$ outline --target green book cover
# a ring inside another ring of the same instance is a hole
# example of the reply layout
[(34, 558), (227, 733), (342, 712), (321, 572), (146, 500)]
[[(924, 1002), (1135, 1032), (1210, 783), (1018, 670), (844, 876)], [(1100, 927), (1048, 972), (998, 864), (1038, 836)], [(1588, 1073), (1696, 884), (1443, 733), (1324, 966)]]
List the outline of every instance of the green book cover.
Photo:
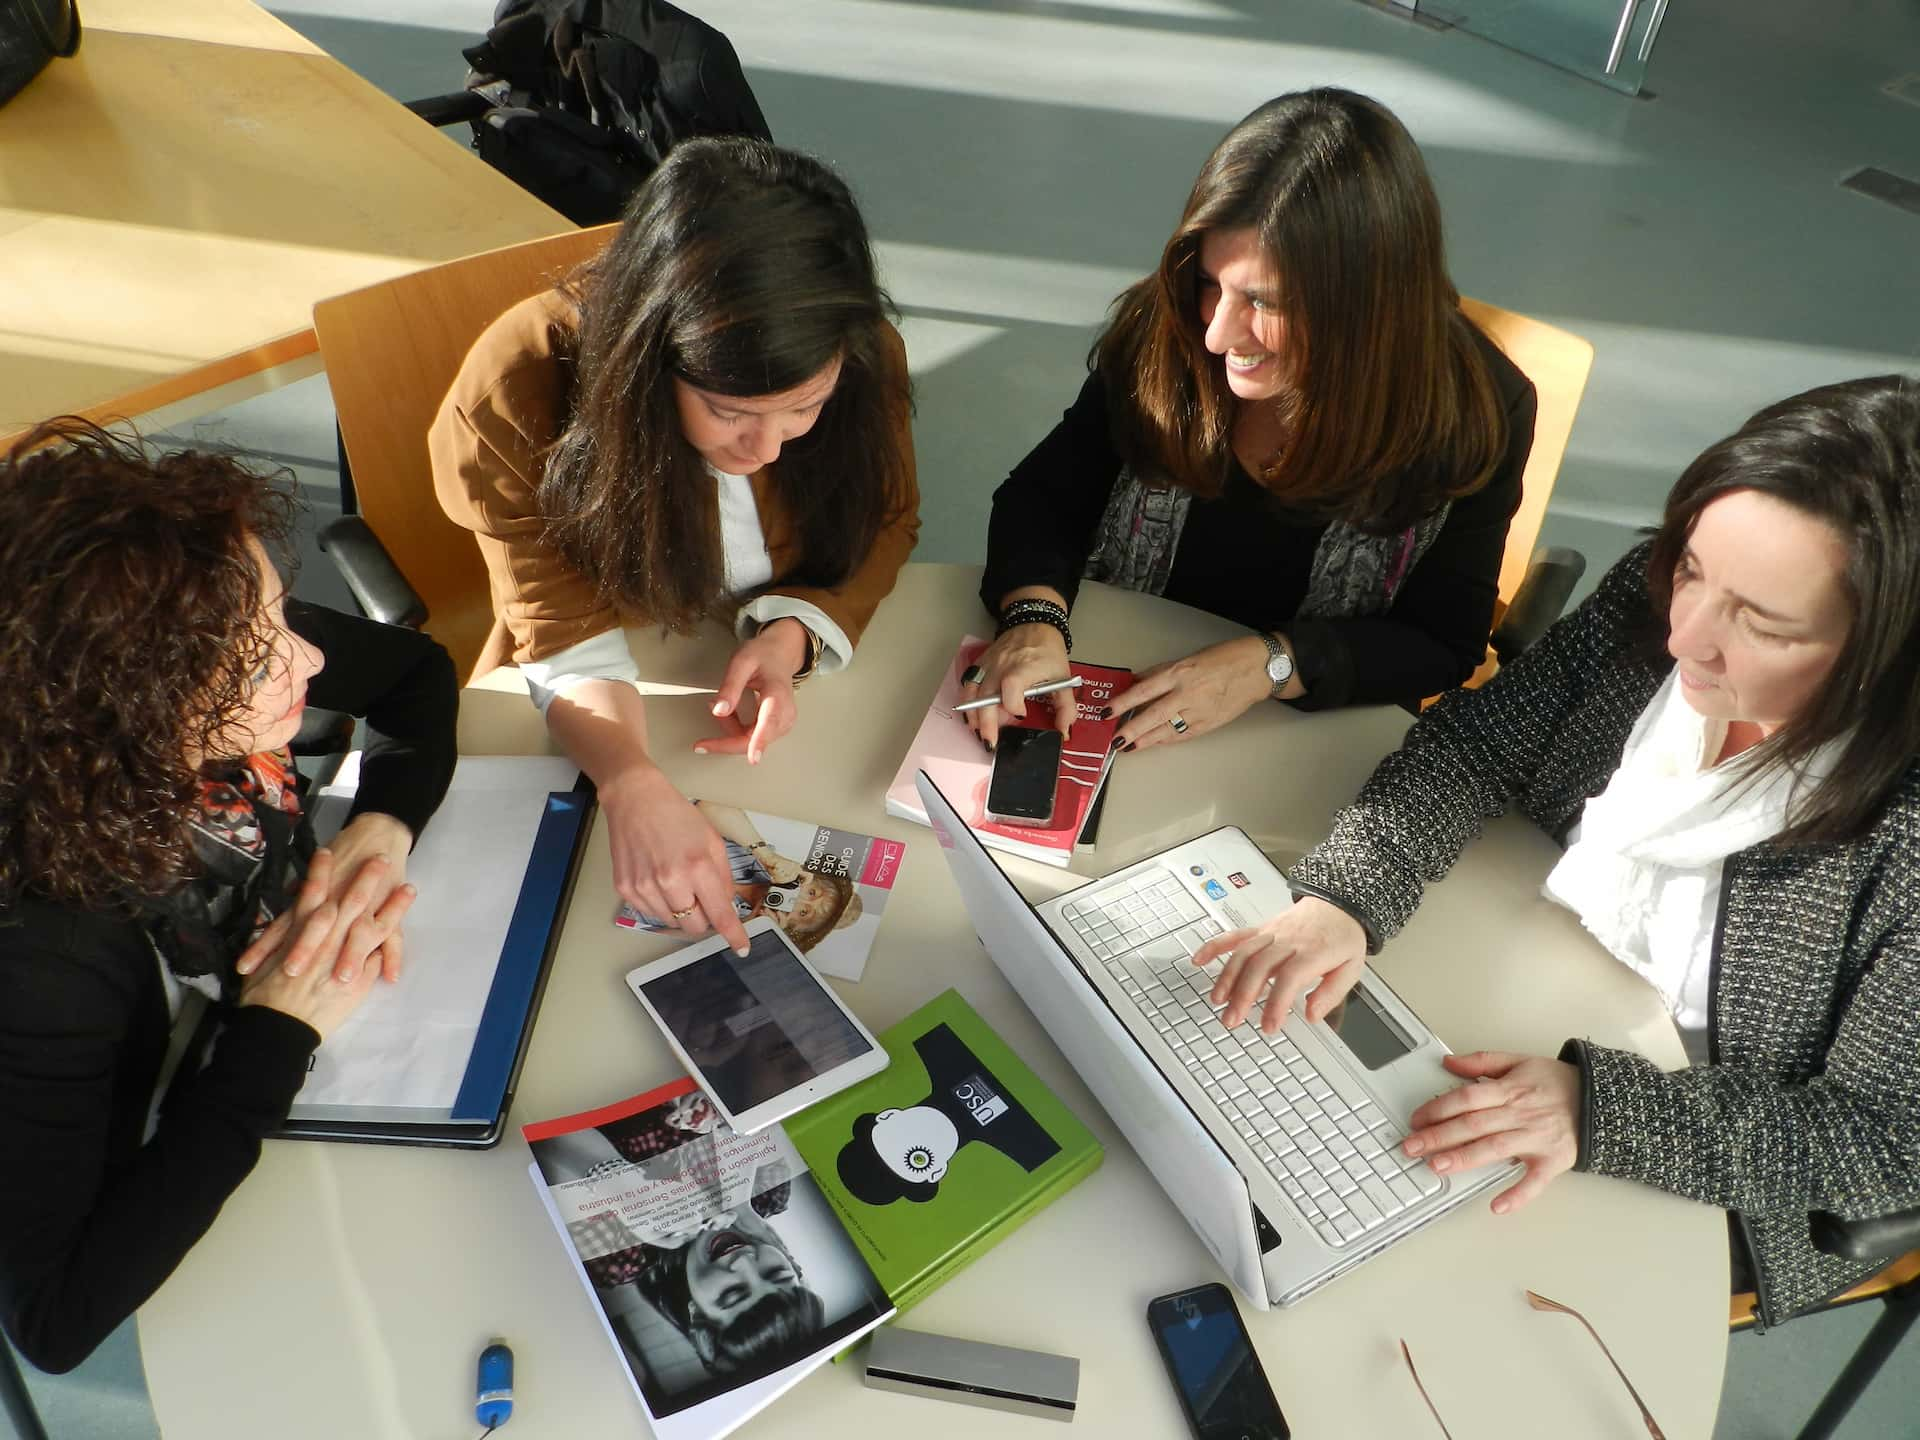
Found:
[(1104, 1151), (1093, 1135), (1034, 1075), (955, 990), (947, 991), (878, 1037), (892, 1060), (886, 1071), (784, 1122), (789, 1138), (898, 1311), (906, 1310), (1099, 1166)]

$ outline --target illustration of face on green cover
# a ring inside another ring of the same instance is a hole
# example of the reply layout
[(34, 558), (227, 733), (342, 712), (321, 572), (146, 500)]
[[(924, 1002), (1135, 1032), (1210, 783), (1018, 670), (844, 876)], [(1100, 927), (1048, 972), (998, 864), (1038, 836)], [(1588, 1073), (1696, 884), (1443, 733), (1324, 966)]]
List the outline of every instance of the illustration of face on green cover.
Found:
[(960, 1166), (956, 1183), (964, 1183), (970, 1167), (962, 1151), (976, 1143), (998, 1150), (1030, 1173), (1060, 1151), (1060, 1146), (946, 1024), (939, 1024), (912, 1042), (928, 1076), (929, 1094), (915, 1104), (862, 1114), (854, 1120), (850, 1139), (837, 1156), (838, 1176), (853, 1198), (878, 1207), (904, 1198), (921, 1204), (933, 1200), (952, 1167)]

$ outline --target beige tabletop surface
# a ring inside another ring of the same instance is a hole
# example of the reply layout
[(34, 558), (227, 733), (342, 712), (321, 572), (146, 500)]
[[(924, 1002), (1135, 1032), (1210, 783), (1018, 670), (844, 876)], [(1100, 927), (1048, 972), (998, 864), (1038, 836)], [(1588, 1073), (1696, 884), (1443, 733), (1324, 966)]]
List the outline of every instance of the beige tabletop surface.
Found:
[[(571, 228), (569, 222), (248, 0), (86, 0), (79, 54), (53, 62), (0, 112), (0, 438), (58, 412), (143, 416), (153, 429), (319, 370), (310, 317), (314, 302), (415, 268)], [(458, 85), (460, 63), (450, 36), (448, 90)]]
[[(139, 1317), (148, 1381), (165, 1434), (178, 1440), (456, 1437), (471, 1414), (477, 1350), (497, 1334), (517, 1352), (516, 1409), (505, 1436), (574, 1440), (646, 1433), (641, 1410), (528, 1180), (518, 1124), (575, 1113), (651, 1088), (678, 1073), (671, 1055), (623, 984), (625, 971), (671, 947), (615, 929), (604, 830), (588, 849), (515, 1105), (513, 1136), (484, 1154), (273, 1141), (209, 1234)], [(871, 1028), (884, 1028), (948, 986), (957, 987), (1107, 1146), (1102, 1168), (910, 1312), (908, 1327), (1075, 1356), (1081, 1359), (1080, 1433), (1174, 1438), (1186, 1432), (1142, 1317), (1152, 1296), (1221, 1277), (1207, 1253), (978, 946), (930, 831), (885, 816), (880, 800), (960, 635), (981, 625), (975, 568), (912, 565), (878, 615), (851, 670), (803, 689), (798, 726), (759, 765), (687, 753), (709, 726), (699, 697), (649, 701), (656, 750), (686, 792), (907, 841), (908, 853), (863, 980), (835, 986)], [(1474, 1202), (1292, 1308), (1246, 1319), (1296, 1437), (1437, 1437), (1396, 1346), (1403, 1336), (1457, 1440), (1644, 1436), (1628, 1395), (1577, 1322), (1528, 1309), (1524, 1287), (1584, 1310), (1674, 1440), (1711, 1436), (1726, 1352), (1727, 1252), (1721, 1213), (1620, 1181), (1570, 1174), (1510, 1218)], [(1550, 1054), (1572, 1033), (1682, 1064), (1679, 1041), (1654, 992), (1592, 944), (1573, 918), (1538, 895), (1554, 847), (1511, 817), (1491, 825), (1376, 965), (1455, 1049), (1494, 1047)], [(1094, 875), (1220, 823), (1238, 823), (1283, 862), (1313, 842), (1409, 721), (1400, 711), (1369, 709), (1311, 716), (1266, 704), (1215, 735), (1119, 760), (1098, 847), (1076, 866)], [(824, 1366), (737, 1433), (748, 1436), (1043, 1437), (1058, 1423), (863, 1389), (856, 1363)], [(1077, 655), (1141, 667), (1230, 635), (1227, 623), (1166, 602), (1089, 585), (1074, 612)], [(549, 748), (516, 672), (504, 670), (465, 692), (460, 731), (464, 753), (527, 753)], [(643, 672), (659, 682), (714, 683), (729, 647), (720, 632), (671, 643), (634, 631)], [(1076, 882), (1074, 874), (1016, 861), (1008, 867), (1034, 898)]]

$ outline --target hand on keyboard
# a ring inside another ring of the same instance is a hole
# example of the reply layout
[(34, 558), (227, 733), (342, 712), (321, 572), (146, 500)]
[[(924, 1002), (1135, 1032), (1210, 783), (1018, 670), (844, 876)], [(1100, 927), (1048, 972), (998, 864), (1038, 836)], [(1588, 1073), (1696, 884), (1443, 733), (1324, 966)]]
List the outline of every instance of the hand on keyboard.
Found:
[(1530, 1201), (1553, 1179), (1570, 1169), (1577, 1159), (1581, 1072), (1576, 1066), (1557, 1060), (1499, 1052), (1477, 1052), (1444, 1057), (1447, 1070), (1472, 1082), (1441, 1094), (1412, 1113), (1412, 1128), (1402, 1147), (1407, 1156), (1427, 1157), (1434, 1171), (1445, 1174), (1514, 1159), (1526, 1165), (1526, 1176), (1493, 1199), (1493, 1212), (1506, 1214)]
[(1268, 1035), (1278, 1030), (1298, 997), (1312, 987), (1306, 1010), (1308, 1020), (1321, 1020), (1346, 995), (1360, 975), (1366, 956), (1366, 933), (1360, 924), (1339, 908), (1314, 897), (1304, 897), (1258, 928), (1229, 932), (1205, 944), (1192, 956), (1195, 965), (1225, 962), (1209, 994), (1213, 1003), (1224, 1006), (1221, 1019), (1230, 1029), (1242, 1023), (1257, 1004), (1266, 999), (1259, 1026)]

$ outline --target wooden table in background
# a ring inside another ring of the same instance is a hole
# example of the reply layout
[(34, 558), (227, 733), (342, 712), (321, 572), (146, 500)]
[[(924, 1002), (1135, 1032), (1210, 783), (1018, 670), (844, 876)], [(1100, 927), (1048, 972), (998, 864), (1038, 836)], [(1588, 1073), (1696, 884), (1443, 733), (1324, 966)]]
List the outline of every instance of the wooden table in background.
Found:
[[(79, 55), (54, 62), (0, 110), (0, 440), (54, 413), (141, 417), (149, 430), (208, 412), (320, 370), (310, 313), (314, 301), (420, 267), (570, 228), (570, 223), (248, 0), (85, 0)], [(449, 90), (458, 85), (457, 48), (449, 36)]]

